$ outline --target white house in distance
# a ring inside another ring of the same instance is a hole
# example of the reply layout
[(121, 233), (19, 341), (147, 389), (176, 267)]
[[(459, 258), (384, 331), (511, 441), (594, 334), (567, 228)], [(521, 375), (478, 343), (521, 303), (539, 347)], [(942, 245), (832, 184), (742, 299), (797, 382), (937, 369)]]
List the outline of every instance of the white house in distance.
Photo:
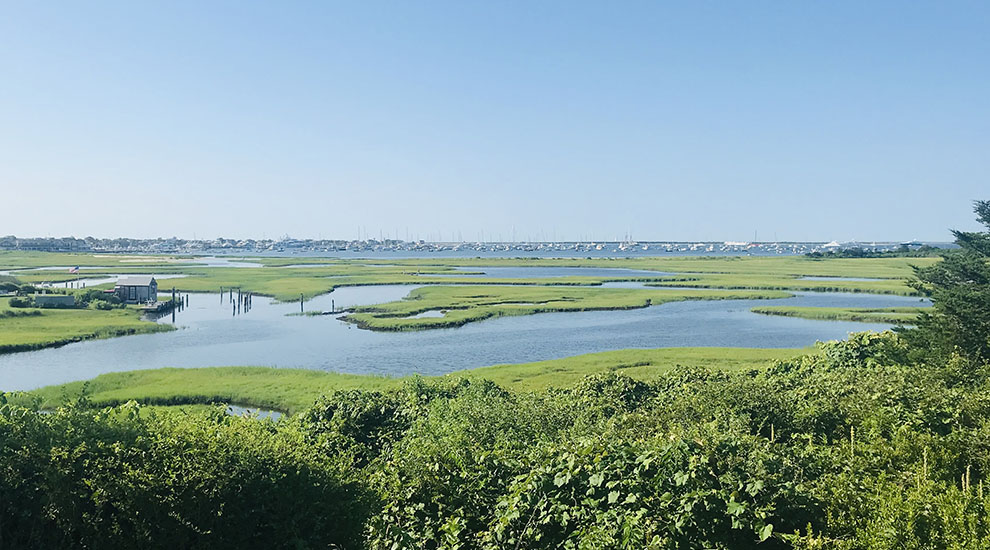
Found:
[(157, 301), (157, 293), (158, 287), (157, 282), (153, 276), (139, 276), (124, 278), (118, 280), (113, 291), (123, 302), (131, 304), (151, 302)]

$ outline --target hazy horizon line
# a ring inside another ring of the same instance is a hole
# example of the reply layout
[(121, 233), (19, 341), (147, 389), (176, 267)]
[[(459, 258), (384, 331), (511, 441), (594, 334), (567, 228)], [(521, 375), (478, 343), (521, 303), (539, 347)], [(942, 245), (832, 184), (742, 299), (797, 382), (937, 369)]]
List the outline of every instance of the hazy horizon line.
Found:
[(547, 244), (554, 243), (633, 243), (650, 244), (673, 243), (744, 243), (748, 244), (761, 243), (827, 243), (831, 242), (893, 244), (916, 242), (927, 244), (951, 244), (953, 240), (944, 240), (920, 238), (876, 239), (821, 239), (740, 239), (728, 238), (712, 240), (708, 239), (643, 239), (635, 238), (623, 239), (619, 238), (569, 239), (482, 239), (446, 239), (414, 238), (408, 239), (385, 235), (380, 237), (300, 237), (285, 235), (274, 237), (254, 237), (232, 236), (200, 237), (157, 236), (153, 237), (111, 236), (113, 237), (89, 235), (82, 237), (73, 235), (51, 236), (18, 236), (14, 234), (0, 235), (0, 239), (33, 240), (37, 239), (116, 240), (120, 239), (145, 241), (156, 240), (167, 241), (171, 240), (204, 242), (221, 240), (228, 241), (270, 241), (277, 242), (289, 240), (298, 241), (369, 242), (432, 243), (441, 244), (470, 243), (506, 244), (537, 243)]

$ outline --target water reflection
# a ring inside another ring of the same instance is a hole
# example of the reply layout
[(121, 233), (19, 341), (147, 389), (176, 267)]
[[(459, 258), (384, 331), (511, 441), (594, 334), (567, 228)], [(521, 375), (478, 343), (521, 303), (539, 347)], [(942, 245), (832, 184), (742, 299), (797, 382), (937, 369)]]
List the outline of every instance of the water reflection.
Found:
[(821, 276), (803, 276), (798, 278), (798, 280), (830, 281), (856, 281), (860, 282), (879, 281), (890, 281), (890, 279), (876, 278), (867, 278), (845, 277)]
[[(798, 293), (796, 298), (770, 300), (688, 301), (634, 310), (555, 313), (497, 318), (452, 329), (394, 333), (381, 333), (357, 329), (333, 316), (287, 316), (299, 310), (299, 303), (276, 303), (256, 295), (252, 309), (245, 314), (232, 316), (229, 303), (216, 294), (191, 294), (189, 307), (177, 316), (178, 331), (83, 342), (58, 348), (0, 356), (0, 390), (15, 390), (90, 378), (105, 372), (164, 367), (192, 367), (246, 365), (305, 368), (350, 373), (400, 376), (415, 373), (434, 375), (492, 364), (526, 362), (614, 349), (682, 346), (805, 347), (819, 340), (844, 338), (849, 332), (887, 329), (885, 324), (809, 320), (752, 314), (751, 307), (766, 305), (845, 307), (883, 307), (924, 305), (918, 298), (846, 293)], [(417, 285), (344, 287), (305, 304), (307, 312), (399, 300)]]
[(549, 278), (579, 276), (592, 277), (660, 277), (674, 275), (674, 273), (656, 271), (618, 268), (521, 266), (482, 266), (478, 267), (456, 267), (452, 272), (440, 274), (434, 273), (426, 273), (422, 276), (437, 277), (460, 277), (471, 276), (491, 278)]
[(280, 419), (284, 416), (284, 413), (278, 411), (259, 408), (255, 407), (230, 404), (226, 408), (227, 415), (236, 416), (246, 416), (259, 419), (266, 419), (276, 421)]

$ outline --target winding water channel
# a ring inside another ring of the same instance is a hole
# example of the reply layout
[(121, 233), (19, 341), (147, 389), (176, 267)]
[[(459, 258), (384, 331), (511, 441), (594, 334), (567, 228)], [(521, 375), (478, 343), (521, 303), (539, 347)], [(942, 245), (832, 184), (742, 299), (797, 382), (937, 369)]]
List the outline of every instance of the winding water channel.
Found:
[[(348, 373), (399, 376), (412, 374), (435, 375), (493, 364), (526, 362), (615, 349), (682, 346), (805, 347), (816, 341), (843, 338), (850, 332), (890, 328), (884, 324), (820, 321), (758, 315), (749, 310), (758, 305), (857, 307), (923, 306), (918, 298), (864, 294), (799, 292), (791, 299), (676, 302), (637, 310), (553, 313), (493, 319), (456, 328), (402, 333), (385, 333), (360, 330), (331, 316), (288, 316), (300, 309), (298, 303), (279, 304), (257, 296), (250, 312), (234, 315), (227, 299), (217, 294), (191, 294), (190, 307), (177, 316), (179, 331), (88, 341), (52, 349), (0, 355), (0, 390), (19, 390), (90, 378), (105, 372), (166, 367), (195, 367), (240, 365), (305, 368)], [(337, 308), (399, 300), (418, 285), (344, 287), (306, 303), (307, 311), (330, 311), (332, 301)], [(519, 277), (560, 276), (559, 268), (512, 268)], [(596, 276), (644, 276), (658, 273), (602, 273), (596, 268)], [(637, 287), (640, 283), (607, 283), (609, 287)], [(492, 276), (509, 277), (508, 271), (495, 275), (490, 268), (476, 268)], [(592, 275), (565, 267), (569, 275)], [(171, 322), (169, 316), (158, 322)]]

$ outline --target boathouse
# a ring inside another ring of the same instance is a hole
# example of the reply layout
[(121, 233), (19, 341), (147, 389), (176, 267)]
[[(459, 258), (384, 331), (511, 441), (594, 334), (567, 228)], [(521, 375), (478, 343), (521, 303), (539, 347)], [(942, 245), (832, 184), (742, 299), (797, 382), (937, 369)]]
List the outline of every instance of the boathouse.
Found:
[(157, 282), (153, 276), (140, 276), (120, 279), (115, 285), (114, 292), (123, 302), (131, 304), (140, 303), (153, 302), (157, 301), (157, 293), (158, 287)]

